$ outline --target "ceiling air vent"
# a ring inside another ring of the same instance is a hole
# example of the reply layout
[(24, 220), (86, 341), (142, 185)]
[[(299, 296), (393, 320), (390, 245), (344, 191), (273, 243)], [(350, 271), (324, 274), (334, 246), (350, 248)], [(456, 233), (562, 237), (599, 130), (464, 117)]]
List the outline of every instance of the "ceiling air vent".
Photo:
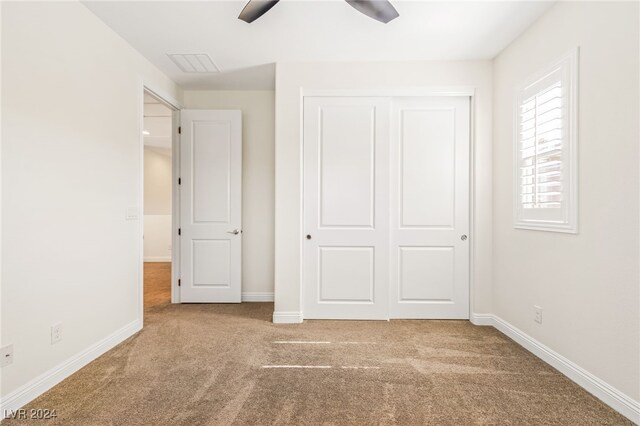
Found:
[(220, 71), (209, 55), (204, 53), (194, 53), (190, 54), (169, 54), (167, 55), (184, 73), (216, 73)]

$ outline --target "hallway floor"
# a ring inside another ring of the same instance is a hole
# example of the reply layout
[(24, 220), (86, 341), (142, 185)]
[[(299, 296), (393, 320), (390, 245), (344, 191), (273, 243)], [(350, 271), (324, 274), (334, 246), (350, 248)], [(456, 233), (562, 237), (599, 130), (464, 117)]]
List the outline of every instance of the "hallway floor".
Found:
[(144, 262), (144, 305), (145, 311), (153, 307), (165, 305), (171, 303), (171, 262)]
[[(28, 424), (75, 425), (366, 425), (471, 425), (475, 424), (604, 425), (630, 424), (628, 421), (549, 366), (494, 329), (474, 326), (466, 321), (308, 321), (300, 325), (275, 325), (271, 323), (272, 303), (210, 305), (157, 303), (147, 308), (144, 329), (29, 404), (26, 408), (56, 409), (55, 420), (5, 421), (6, 425)], [(155, 271), (157, 278), (168, 273)]]

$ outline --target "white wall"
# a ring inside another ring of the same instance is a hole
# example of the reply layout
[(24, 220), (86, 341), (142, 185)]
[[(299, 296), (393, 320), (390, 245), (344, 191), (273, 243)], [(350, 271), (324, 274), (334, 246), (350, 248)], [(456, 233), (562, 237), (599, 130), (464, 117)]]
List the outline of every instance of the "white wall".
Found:
[(238, 109), (242, 111), (243, 129), (242, 215), (243, 239), (242, 272), (242, 293), (273, 293), (274, 236), (274, 91), (184, 91), (184, 108), (201, 109)]
[[(638, 2), (559, 2), (546, 14), (496, 58), (494, 65), (494, 262), (493, 308), (496, 315), (635, 400), (640, 400), (639, 183), (639, 57)], [(512, 212), (513, 158), (513, 103), (515, 86), (575, 46), (580, 46), (579, 129), (579, 235), (513, 229)], [(543, 325), (534, 323), (534, 304), (544, 308)]]
[[(60, 373), (31, 388), (34, 379), (73, 358), (110, 336), (112, 345), (140, 327), (139, 263), (142, 253), (140, 241), (140, 221), (125, 221), (126, 209), (141, 207), (141, 150), (142, 79), (178, 99), (182, 95), (176, 86), (81, 4), (76, 2), (2, 2), (2, 184), (3, 206), (2, 229), (2, 301), (1, 334), (2, 344), (14, 343), (14, 364), (2, 369), (3, 408), (28, 399), (83, 364), (94, 351)], [(63, 340), (54, 345), (50, 345), (50, 325), (62, 321)], [(19, 388), (28, 392), (24, 398), (15, 400)]]
[(474, 283), (472, 288), (471, 305), (472, 312), (491, 312), (491, 235), (491, 162), (492, 66), (491, 61), (464, 61), (460, 62), (329, 63), (278, 63), (276, 71), (276, 145), (275, 290), (275, 321), (299, 321), (301, 311), (301, 212), (302, 208), (301, 189), (301, 89), (384, 89), (408, 87), (473, 87), (477, 90), (474, 102), (475, 114), (472, 132), (475, 138), (475, 152), (473, 162), (475, 169), (475, 235), (471, 235), (476, 268), (472, 276)]
[(171, 150), (167, 150), (145, 146), (144, 151), (144, 261), (171, 261), (172, 205), (172, 165)]
[[(4, 57), (2, 27), (2, 6), (0, 3), (0, 345), (3, 345), (5, 340), (2, 339), (2, 326), (1, 322), (3, 317), (2, 312), (3, 303), (2, 290), (4, 279), (4, 273), (2, 265), (4, 240), (2, 229), (3, 217), (2, 213), (3, 209), (3, 205), (2, 188), (4, 184), (2, 165), (2, 151), (4, 130), (2, 125), (3, 117), (3, 112), (1, 96), (3, 92), (3, 87), (2, 58)], [(2, 400), (2, 373), (0, 369), (0, 401)], [(0, 406), (2, 405), (1, 401)]]

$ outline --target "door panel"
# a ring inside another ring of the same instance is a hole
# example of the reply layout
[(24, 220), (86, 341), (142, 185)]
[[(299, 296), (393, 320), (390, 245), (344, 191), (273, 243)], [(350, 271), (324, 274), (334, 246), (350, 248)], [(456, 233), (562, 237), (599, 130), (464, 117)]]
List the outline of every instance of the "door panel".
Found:
[(230, 122), (226, 121), (211, 122), (207, 121), (194, 121), (193, 126), (193, 144), (192, 161), (193, 169), (192, 173), (193, 181), (193, 223), (217, 222), (228, 223), (229, 219), (231, 191), (230, 180), (231, 166), (230, 162), (231, 146), (231, 133)]
[(218, 302), (237, 303), (241, 302), (241, 141), (241, 111), (183, 110), (181, 114), (180, 166), (181, 180), (180, 191), (181, 225), (180, 246), (181, 254), (180, 275), (181, 285), (180, 290), (181, 302), (214, 303)]
[(203, 286), (230, 287), (230, 255), (231, 249), (229, 240), (192, 240), (193, 268), (193, 286)]
[(422, 301), (437, 301), (452, 302), (454, 297), (454, 247), (399, 247), (399, 254), (399, 301), (403, 302)]
[(374, 247), (319, 247), (320, 274), (319, 281), (319, 302), (363, 302), (370, 303), (374, 302)]
[(375, 188), (374, 163), (375, 142), (374, 123), (375, 108), (369, 105), (363, 106), (328, 106), (320, 109), (320, 126), (321, 132), (318, 140), (320, 160), (319, 168), (320, 174), (320, 195), (321, 227), (373, 227), (373, 197)]
[(304, 100), (304, 233), (312, 239), (304, 239), (304, 318), (388, 319), (388, 269), (389, 263), (388, 240), (389, 236), (388, 205), (389, 166), (388, 157), (389, 129), (389, 100), (377, 98), (311, 97)]
[(390, 317), (395, 318), (430, 318), (465, 319), (469, 317), (469, 254), (468, 239), (461, 237), (469, 232), (469, 97), (433, 97), (428, 98), (395, 98), (392, 105), (391, 170), (391, 202)]
[(455, 110), (451, 108), (433, 109), (402, 109), (398, 111), (400, 122), (400, 151), (401, 159), (399, 163), (400, 171), (401, 227), (453, 227), (454, 215), (454, 173), (455, 169), (454, 146), (454, 118)]

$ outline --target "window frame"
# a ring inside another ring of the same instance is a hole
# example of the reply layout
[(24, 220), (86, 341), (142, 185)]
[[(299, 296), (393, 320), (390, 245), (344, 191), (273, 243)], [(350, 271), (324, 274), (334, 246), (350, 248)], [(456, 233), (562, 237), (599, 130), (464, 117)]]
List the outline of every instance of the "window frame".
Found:
[[(539, 72), (525, 80), (525, 84), (516, 87), (514, 101), (513, 138), (513, 215), (514, 228), (519, 229), (545, 231), (578, 234), (578, 122), (578, 65), (579, 49), (576, 47)], [(552, 76), (560, 72), (562, 88), (567, 91), (563, 98), (567, 100), (566, 113), (562, 118), (562, 128), (563, 134), (562, 143), (563, 191), (562, 206), (559, 210), (555, 209), (526, 209), (522, 207), (520, 166), (520, 109), (523, 101), (545, 89), (544, 80), (549, 80), (546, 85), (555, 80)]]

